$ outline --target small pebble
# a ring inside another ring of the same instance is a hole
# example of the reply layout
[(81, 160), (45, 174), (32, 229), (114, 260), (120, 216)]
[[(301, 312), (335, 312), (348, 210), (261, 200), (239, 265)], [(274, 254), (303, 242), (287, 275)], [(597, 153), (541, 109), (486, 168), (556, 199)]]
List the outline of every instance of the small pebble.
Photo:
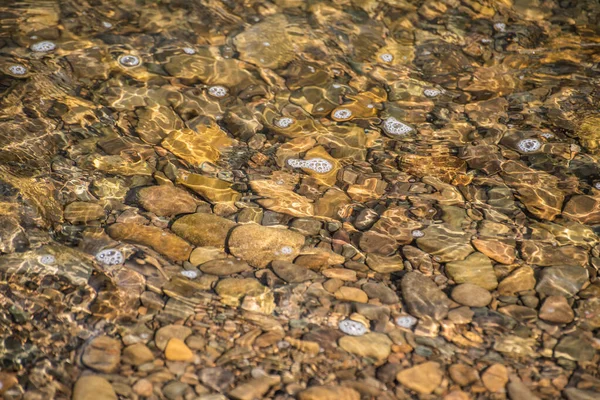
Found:
[(30, 49), (35, 52), (46, 52), (54, 50), (56, 48), (56, 44), (50, 41), (42, 41), (31, 45)]
[(418, 321), (416, 318), (410, 315), (403, 315), (405, 316), (400, 316), (396, 318), (396, 325), (400, 326), (401, 327), (409, 329), (413, 327)]
[(219, 85), (215, 85), (217, 86), (213, 86), (209, 87), (208, 92), (210, 96), (221, 98), (227, 96), (228, 92), (227, 88), (224, 87)]
[(23, 75), (27, 73), (27, 69), (25, 66), (18, 64), (14, 65), (12, 65), (8, 67), (9, 72), (15, 75)]
[(114, 249), (105, 249), (96, 254), (96, 259), (100, 262), (106, 265), (116, 265), (124, 263), (124, 257), (122, 253), (118, 250)]
[(348, 319), (339, 322), (338, 327), (342, 332), (348, 335), (355, 336), (361, 336), (367, 333), (367, 329), (364, 324), (359, 322)]

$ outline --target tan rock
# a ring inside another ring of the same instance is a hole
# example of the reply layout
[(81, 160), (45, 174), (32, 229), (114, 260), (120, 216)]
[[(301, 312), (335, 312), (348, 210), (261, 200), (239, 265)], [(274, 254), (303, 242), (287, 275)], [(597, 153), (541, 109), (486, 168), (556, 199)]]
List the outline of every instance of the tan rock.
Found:
[(508, 372), (507, 368), (501, 364), (495, 364), (486, 369), (486, 370), (482, 375), (482, 381), (485, 387), (491, 392), (498, 392), (503, 391), (509, 379)]
[(223, 248), (229, 231), (237, 224), (232, 221), (213, 214), (203, 213), (196, 213), (181, 217), (174, 222), (171, 228), (174, 233), (197, 246), (208, 246), (212, 247)]
[(339, 386), (314, 386), (300, 392), (298, 395), (298, 400), (360, 400), (361, 396), (357, 391), (351, 388)]
[(566, 298), (562, 296), (549, 296), (544, 301), (539, 312), (539, 318), (548, 322), (564, 324), (572, 322), (574, 318), (574, 313)]
[(253, 269), (244, 261), (233, 258), (225, 259), (212, 260), (205, 263), (200, 266), (200, 270), (205, 273), (218, 276), (224, 276), (236, 274), (246, 271), (249, 271)]
[(154, 339), (156, 346), (159, 350), (164, 350), (168, 342), (171, 338), (177, 338), (183, 341), (192, 334), (192, 329), (186, 326), (178, 325), (167, 325), (157, 330)]
[(476, 369), (467, 365), (459, 363), (451, 365), (448, 370), (450, 376), (454, 382), (461, 386), (467, 386), (479, 380), (479, 376)]
[(300, 250), (304, 244), (305, 237), (298, 233), (290, 230), (266, 227), (255, 224), (249, 224), (236, 227), (231, 233), (228, 242), (228, 247), (232, 254), (246, 261), (252, 266), (262, 268), (268, 265), (273, 260), (293, 261), (299, 254)]
[(385, 359), (390, 355), (392, 342), (388, 336), (381, 333), (371, 332), (361, 336), (345, 336), (339, 339), (338, 344), (343, 350), (361, 357), (371, 358), (380, 361)]
[(84, 365), (97, 371), (108, 373), (114, 372), (119, 364), (121, 356), (121, 341), (105, 336), (98, 336), (91, 341), (85, 348), (82, 355), (82, 361)]
[(132, 223), (115, 223), (107, 228), (108, 234), (114, 239), (142, 245), (150, 247), (159, 253), (175, 261), (187, 261), (192, 250), (192, 246), (187, 242), (170, 232), (153, 226), (148, 226)]
[(489, 291), (477, 285), (470, 283), (465, 283), (455, 286), (450, 294), (453, 300), (460, 304), (471, 307), (485, 307), (492, 301), (492, 297)]
[(236, 400), (251, 400), (264, 398), (265, 395), (273, 385), (278, 384), (281, 380), (281, 376), (268, 376), (268, 375), (252, 379), (235, 387), (229, 394), (230, 397)]
[(342, 286), (336, 292), (335, 290), (334, 296), (338, 299), (344, 301), (352, 301), (362, 303), (368, 302), (368, 295), (362, 290), (357, 288)]
[(159, 216), (170, 217), (181, 214), (186, 214), (195, 212), (197, 206), (197, 202), (191, 194), (180, 188), (168, 184), (166, 185), (161, 185), (145, 187), (139, 190), (137, 194), (138, 202), (143, 208)]
[(356, 271), (344, 268), (331, 268), (323, 271), (322, 273), (325, 277), (330, 278), (335, 278), (340, 279), (344, 281), (354, 282), (357, 280)]
[(181, 340), (177, 338), (171, 338), (168, 342), (165, 351), (165, 356), (167, 360), (172, 361), (190, 361), (194, 359), (194, 354), (185, 343)]
[(501, 295), (513, 295), (520, 292), (531, 290), (534, 288), (536, 283), (533, 268), (526, 266), (515, 269), (509, 276), (508, 276), (502, 280), (498, 286), (498, 293)]
[(134, 384), (132, 388), (134, 392), (135, 393), (140, 396), (144, 397), (148, 397), (152, 396), (153, 392), (153, 384), (150, 380), (146, 379), (140, 379)]
[(477, 250), (493, 260), (503, 264), (512, 264), (515, 259), (515, 244), (496, 238), (489, 239), (473, 239), (472, 244)]
[(397, 254), (390, 257), (387, 257), (374, 254), (368, 254), (366, 262), (369, 268), (376, 272), (385, 274), (386, 273), (392, 273), (404, 270), (404, 266), (402, 257)]
[(257, 311), (262, 313), (269, 314), (273, 311), (275, 307), (273, 294), (269, 288), (264, 286), (257, 280), (253, 278), (226, 278), (219, 281), (215, 287), (215, 291), (221, 298), (221, 300), (224, 304), (236, 307), (241, 304), (242, 308), (251, 311)]
[(401, 290), (403, 298), (407, 305), (408, 312), (414, 316), (421, 318), (428, 317), (435, 320), (439, 320), (443, 319), (447, 316), (450, 302), (446, 294), (440, 290), (436, 284), (432, 280), (418, 272), (409, 272), (402, 278), (401, 285)]
[(123, 351), (122, 362), (130, 364), (136, 366), (150, 362), (154, 360), (154, 356), (151, 350), (144, 344), (140, 343), (137, 343), (126, 347)]
[(458, 231), (449, 226), (440, 224), (438, 225), (431, 225), (423, 230), (424, 236), (416, 240), (417, 246), (423, 251), (438, 258), (440, 262), (447, 262), (464, 260), (470, 254), (474, 251), (470, 243), (470, 238), (468, 234), (462, 231)]
[(104, 209), (100, 204), (89, 202), (73, 202), (66, 206), (64, 213), (64, 217), (68, 222), (73, 223), (85, 223), (105, 218), (106, 213)]
[(468, 393), (465, 392), (460, 390), (455, 390), (451, 392), (444, 396), (443, 400), (470, 400), (471, 398)]
[(496, 288), (498, 284), (491, 260), (486, 256), (479, 252), (475, 252), (463, 260), (459, 261), (450, 262), (446, 264), (446, 271), (449, 277), (458, 283), (469, 283), (477, 285), (488, 290), (492, 290)]
[(75, 384), (73, 390), (72, 400), (117, 400), (117, 396), (112, 386), (105, 378), (94, 375), (87, 375), (79, 378)]
[(410, 368), (402, 370), (396, 375), (396, 379), (404, 386), (420, 394), (430, 394), (440, 385), (443, 377), (443, 373), (440, 364), (433, 362), (426, 362)]
[(568, 245), (564, 246), (557, 246), (539, 241), (529, 240), (524, 240), (521, 245), (521, 254), (524, 261), (529, 264), (543, 266), (585, 266), (588, 262), (588, 254), (586, 250), (577, 246)]

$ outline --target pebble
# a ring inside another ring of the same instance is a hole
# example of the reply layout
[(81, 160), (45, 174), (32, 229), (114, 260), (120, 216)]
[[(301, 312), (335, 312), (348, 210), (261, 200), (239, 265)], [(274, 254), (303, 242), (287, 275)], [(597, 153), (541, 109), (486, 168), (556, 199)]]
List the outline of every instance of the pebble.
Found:
[(549, 296), (559, 296), (572, 297), (582, 288), (585, 282), (588, 282), (589, 276), (587, 269), (575, 266), (556, 266), (554, 267), (543, 268), (539, 275), (539, 279), (535, 288), (537, 293)]
[(181, 340), (177, 338), (171, 338), (168, 342), (165, 349), (165, 356), (167, 360), (172, 361), (190, 361), (194, 359), (194, 354), (185, 343)]
[(445, 293), (441, 291), (433, 281), (418, 272), (409, 272), (402, 278), (401, 285), (402, 296), (407, 306), (408, 312), (414, 316), (420, 318), (428, 317), (437, 320), (442, 320), (447, 316), (449, 308), (449, 300)]
[(275, 260), (271, 263), (271, 267), (276, 275), (285, 281), (289, 283), (299, 283), (303, 282), (310, 281), (317, 279), (319, 275), (315, 272), (302, 266), (292, 263), (284, 261)]
[(98, 336), (90, 341), (84, 350), (81, 359), (84, 365), (97, 371), (107, 373), (115, 372), (121, 360), (121, 342), (107, 336)]
[(339, 339), (338, 343), (341, 348), (346, 351), (357, 356), (369, 358), (379, 361), (385, 360), (390, 355), (392, 342), (388, 336), (384, 334), (375, 332), (371, 332), (361, 336), (345, 336)]
[(527, 266), (524, 266), (516, 269), (507, 277), (502, 280), (498, 286), (498, 293), (501, 295), (512, 295), (531, 290), (535, 287), (536, 282), (533, 269)]
[(544, 301), (539, 312), (539, 318), (548, 322), (555, 323), (564, 324), (572, 322), (575, 315), (570, 305), (565, 297), (561, 296), (549, 296)]
[(342, 332), (348, 335), (355, 336), (361, 336), (367, 333), (368, 331), (367, 327), (363, 323), (356, 321), (351, 320), (347, 319), (339, 322), (338, 327)]
[(483, 383), (487, 390), (491, 392), (498, 392), (503, 391), (509, 379), (508, 372), (507, 368), (501, 364), (494, 364), (485, 370), (481, 377)]
[(177, 338), (184, 342), (192, 333), (192, 329), (186, 326), (178, 325), (165, 325), (156, 331), (154, 339), (156, 347), (161, 351), (165, 350), (166, 346), (168, 342), (171, 338)]
[(221, 248), (225, 246), (226, 239), (230, 231), (236, 224), (232, 221), (213, 214), (203, 213), (194, 213), (182, 217), (176, 220), (171, 227), (172, 231), (180, 237), (197, 246), (209, 246)]
[(189, 214), (194, 212), (197, 207), (197, 202), (191, 194), (184, 190), (172, 185), (160, 185), (141, 188), (137, 195), (139, 204), (145, 209), (159, 216), (172, 217), (181, 214)]
[(489, 291), (477, 285), (470, 283), (464, 283), (454, 287), (452, 290), (451, 295), (452, 300), (462, 305), (470, 307), (485, 307), (491, 302), (492, 296)]
[(427, 362), (402, 370), (396, 375), (396, 379), (404, 386), (420, 394), (430, 394), (441, 384), (443, 377), (443, 373), (440, 364), (433, 362)]
[(342, 301), (352, 301), (362, 303), (368, 302), (368, 296), (363, 290), (356, 288), (352, 287), (342, 286), (336, 292), (335, 290), (334, 296), (338, 299)]
[(458, 283), (469, 283), (477, 285), (484, 289), (491, 290), (495, 289), (499, 285), (490, 259), (480, 252), (476, 252), (469, 255), (465, 260), (446, 263), (446, 271), (449, 277)]
[(151, 350), (144, 344), (140, 343), (138, 343), (128, 346), (123, 350), (122, 359), (123, 362), (137, 366), (150, 362), (154, 360), (154, 356)]
[(118, 398), (112, 386), (105, 378), (94, 375), (87, 375), (79, 378), (76, 382), (73, 389), (72, 400), (117, 400)]
[(479, 380), (479, 375), (476, 369), (467, 365), (460, 363), (456, 364), (452, 364), (448, 370), (451, 379), (459, 385), (463, 387), (467, 386)]
[(152, 396), (154, 387), (153, 388), (153, 384), (150, 380), (146, 379), (139, 379), (133, 386), (132, 388), (134, 392), (135, 393), (140, 396), (144, 397), (148, 397)]
[(361, 399), (360, 393), (351, 388), (339, 386), (329, 386), (313, 386), (298, 393), (297, 399), (300, 400), (359, 400)]

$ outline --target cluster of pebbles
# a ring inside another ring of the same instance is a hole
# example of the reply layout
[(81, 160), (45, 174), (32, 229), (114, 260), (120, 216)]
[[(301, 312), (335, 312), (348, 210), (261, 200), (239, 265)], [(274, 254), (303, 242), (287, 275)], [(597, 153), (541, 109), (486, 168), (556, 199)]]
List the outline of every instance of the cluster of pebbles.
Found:
[(600, 264), (600, 128), (597, 43), (600, 6), (594, 1), (487, 0), (200, 2), (122, 0), (95, 2), (65, 0), (53, 8), (26, 2), (0, 7), (10, 32), (0, 39), (0, 395), (8, 400), (59, 399), (88, 400), (145, 399), (255, 400), (465, 399), (597, 399), (600, 395), (600, 282), (597, 275)]

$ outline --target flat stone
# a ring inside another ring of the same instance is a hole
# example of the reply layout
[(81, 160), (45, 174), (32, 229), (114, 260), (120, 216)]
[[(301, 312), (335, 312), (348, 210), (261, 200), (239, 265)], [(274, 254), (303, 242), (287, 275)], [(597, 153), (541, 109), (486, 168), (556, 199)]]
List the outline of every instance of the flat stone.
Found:
[(153, 390), (154, 388), (153, 384), (150, 380), (146, 379), (139, 379), (133, 386), (132, 388), (135, 394), (136, 394), (143, 397), (149, 397), (153, 394)]
[(398, 372), (396, 379), (404, 386), (420, 394), (430, 394), (441, 384), (443, 376), (440, 364), (436, 362), (426, 362)]
[(187, 214), (195, 212), (197, 206), (197, 202), (191, 194), (184, 190), (173, 185), (165, 184), (167, 185), (161, 185), (145, 187), (140, 189), (137, 194), (137, 201), (143, 208), (159, 216), (172, 217), (181, 214)]
[(232, 372), (220, 367), (213, 367), (209, 368), (205, 368), (201, 369), (198, 375), (200, 380), (202, 384), (215, 391), (222, 392), (224, 391), (234, 382), (235, 378), (234, 374)]
[(584, 195), (577, 195), (572, 197), (571, 197), (564, 207), (564, 214), (566, 217), (581, 223), (586, 224), (595, 225), (600, 223), (600, 198), (596, 195), (592, 196)]
[(189, 385), (185, 383), (176, 381), (171, 381), (161, 388), (162, 392), (168, 400), (177, 400), (181, 399), (184, 394), (190, 389)]
[(194, 354), (185, 343), (181, 340), (177, 338), (171, 338), (168, 342), (165, 351), (165, 356), (167, 360), (172, 361), (190, 361), (194, 359)]
[(223, 248), (211, 247), (197, 247), (190, 253), (189, 261), (192, 265), (196, 267), (209, 261), (220, 259), (225, 259), (229, 256), (225, 252)]
[(340, 279), (344, 281), (355, 282), (357, 279), (356, 271), (344, 268), (330, 268), (323, 271), (322, 272), (323, 275), (328, 278), (333, 278)]
[(291, 230), (266, 227), (255, 224), (249, 224), (236, 227), (231, 233), (228, 242), (229, 249), (232, 254), (246, 261), (251, 265), (255, 267), (262, 268), (266, 267), (269, 263), (275, 260), (281, 260), (291, 262), (298, 256), (305, 240), (304, 236)]
[(589, 279), (589, 275), (586, 268), (575, 266), (557, 266), (543, 269), (540, 273), (538, 282), (535, 288), (538, 293), (543, 295), (572, 297), (578, 292)]
[(247, 262), (241, 260), (229, 258), (230, 259), (221, 259), (209, 261), (203, 264), (199, 267), (202, 272), (213, 275), (220, 276), (224, 276), (236, 274), (243, 272), (252, 270), (253, 268), (249, 266)]
[(110, 373), (115, 371), (121, 359), (121, 341), (105, 336), (98, 336), (91, 341), (85, 348), (81, 358), (84, 365), (97, 371), (106, 373)]
[(532, 290), (536, 284), (533, 268), (526, 266), (524, 266), (516, 269), (508, 276), (501, 281), (498, 286), (498, 293), (501, 295), (511, 296), (521, 292)]
[(465, 364), (460, 363), (451, 365), (448, 370), (450, 376), (454, 382), (461, 386), (467, 386), (479, 380), (479, 375), (476, 369)]
[(588, 262), (588, 254), (586, 250), (577, 246), (568, 245), (564, 246), (553, 246), (552, 244), (531, 240), (524, 240), (521, 245), (521, 254), (524, 261), (529, 264), (543, 266), (561, 266), (565, 265), (576, 266), (585, 266)]
[(162, 327), (156, 332), (154, 340), (157, 348), (161, 351), (165, 349), (168, 342), (171, 338), (177, 338), (183, 341), (192, 334), (192, 329), (186, 326), (178, 325), (167, 325)]
[(349, 387), (335, 386), (313, 386), (298, 393), (298, 400), (342, 400), (340, 399), (349, 400), (360, 400), (361, 396), (357, 391)]
[(574, 313), (566, 298), (562, 296), (549, 296), (544, 301), (539, 312), (539, 318), (549, 322), (563, 324), (570, 323), (574, 318)]
[(236, 386), (233, 390), (228, 393), (230, 397), (236, 400), (251, 400), (263, 398), (272, 386), (278, 384), (281, 380), (281, 376), (262, 376)]
[(477, 285), (470, 283), (465, 283), (455, 286), (451, 292), (451, 296), (454, 301), (462, 305), (470, 307), (485, 307), (492, 301), (492, 297), (489, 291)]
[(282, 261), (276, 260), (272, 262), (271, 267), (277, 276), (289, 283), (299, 283), (303, 282), (317, 279), (319, 276), (319, 274), (311, 270), (293, 263)]
[(153, 226), (148, 226), (132, 223), (116, 223), (107, 227), (107, 233), (114, 239), (150, 247), (159, 253), (175, 261), (187, 261), (193, 248), (189, 243), (170, 232)]
[(339, 339), (338, 343), (341, 348), (349, 353), (354, 354), (360, 357), (364, 357), (374, 359), (378, 361), (384, 360), (390, 355), (392, 342), (388, 336), (381, 333), (371, 332), (361, 336), (344, 336)]
[(513, 239), (509, 244), (508, 242), (497, 238), (487, 239), (479, 239), (472, 239), (472, 244), (477, 250), (496, 262), (504, 264), (512, 264), (515, 260), (516, 256), (515, 255), (516, 249)]
[(111, 384), (105, 378), (94, 375), (87, 375), (79, 378), (75, 384), (73, 390), (72, 400), (118, 400), (117, 396)]
[(474, 252), (463, 260), (459, 261), (448, 262), (446, 265), (446, 271), (449, 277), (458, 283), (469, 283), (477, 285), (485, 289), (490, 290), (495, 289), (498, 285), (497, 279), (490, 258), (479, 252)]
[(370, 299), (378, 299), (384, 304), (399, 304), (400, 302), (398, 295), (387, 285), (383, 283), (375, 282), (369, 282), (362, 286), (363, 291), (367, 294)]
[(428, 317), (437, 320), (443, 319), (447, 316), (449, 307), (449, 300), (445, 293), (441, 291), (434, 282), (420, 273), (416, 272), (409, 272), (402, 278), (401, 285), (402, 296), (407, 306), (408, 312), (414, 316), (421, 318)]
[(145, 344), (141, 343), (138, 343), (128, 346), (123, 350), (122, 361), (129, 364), (136, 366), (150, 362), (154, 360), (154, 356), (152, 352)]
[(100, 204), (89, 202), (73, 202), (65, 206), (64, 217), (68, 222), (73, 223), (86, 223), (92, 221), (103, 219), (106, 215), (106, 211), (104, 209)]
[(342, 286), (336, 291), (335, 291), (334, 295), (338, 300), (347, 301), (352, 301), (360, 303), (366, 303), (368, 300), (368, 296), (362, 289), (352, 287)]
[(503, 391), (509, 379), (508, 374), (508, 370), (504, 365), (500, 364), (494, 364), (485, 370), (481, 378), (484, 385), (488, 391), (493, 392), (498, 392)]
[(534, 395), (532, 391), (519, 379), (515, 376), (511, 376), (510, 381), (508, 384), (507, 389), (510, 400), (541, 400), (538, 396)]
[(559, 358), (564, 358), (583, 363), (592, 361), (596, 353), (596, 350), (592, 343), (592, 340), (583, 333), (576, 333), (568, 335), (562, 337), (554, 349), (554, 357)]
[(374, 271), (383, 274), (392, 273), (404, 270), (404, 266), (402, 257), (396, 254), (390, 257), (383, 256), (375, 254), (368, 254), (366, 262), (369, 268)]
[(563, 392), (568, 400), (598, 400), (598, 391), (590, 390), (583, 390), (572, 387), (564, 390)]
[(272, 312), (275, 306), (273, 294), (270, 289), (264, 286), (257, 280), (253, 278), (226, 278), (219, 281), (215, 287), (216, 293), (221, 297), (221, 301), (225, 304), (235, 307), (239, 306), (243, 298), (242, 308), (249, 310), (262, 312), (268, 314)]
[(459, 261), (463, 260), (475, 250), (470, 243), (470, 236), (466, 233), (462, 231), (456, 231), (445, 225), (438, 224), (430, 226), (423, 230), (424, 236), (416, 240), (417, 246), (423, 251), (438, 258), (439, 262), (444, 262)]
[(580, 326), (584, 329), (594, 330), (595, 329), (600, 328), (600, 298), (594, 297), (579, 302), (579, 306), (577, 309), (577, 313), (581, 320)]
[(181, 217), (174, 222), (171, 228), (174, 233), (197, 246), (206, 247), (204, 246), (212, 247), (223, 248), (225, 244), (228, 233), (237, 224), (232, 221), (213, 214), (203, 213), (196, 213)]

